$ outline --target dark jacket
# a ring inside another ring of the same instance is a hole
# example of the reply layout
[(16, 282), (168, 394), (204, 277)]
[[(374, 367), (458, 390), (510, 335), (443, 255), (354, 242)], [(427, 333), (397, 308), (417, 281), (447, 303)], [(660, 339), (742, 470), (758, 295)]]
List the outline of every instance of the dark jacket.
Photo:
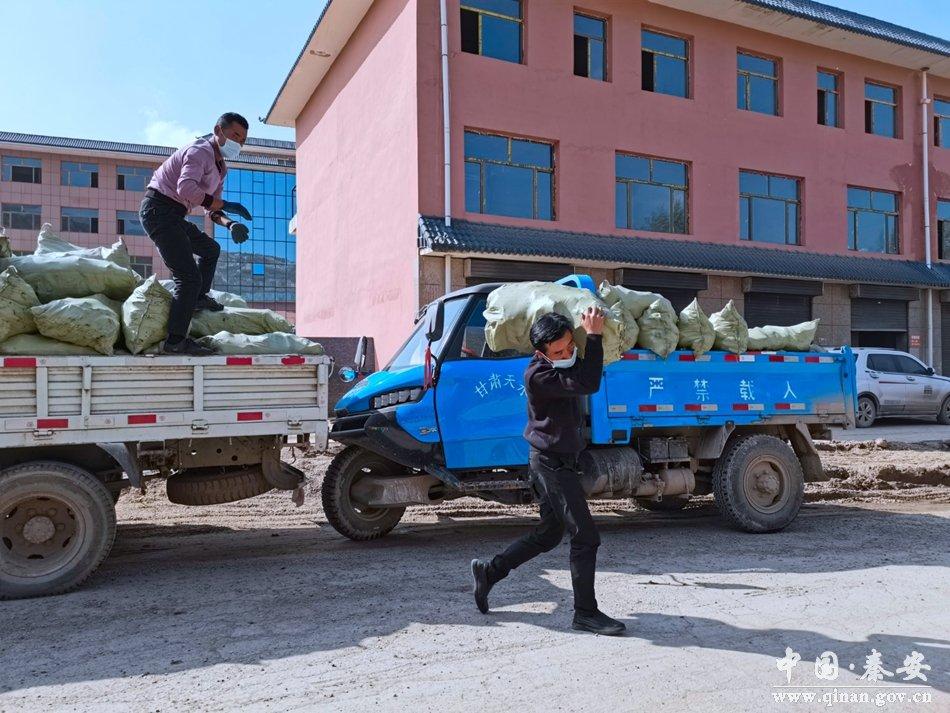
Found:
[(569, 369), (556, 369), (544, 358), (537, 355), (529, 362), (524, 375), (528, 404), (528, 421), (524, 434), (525, 439), (537, 450), (577, 454), (587, 446), (582, 435), (583, 418), (578, 397), (595, 393), (599, 389), (603, 370), (603, 352), (600, 335), (588, 335), (584, 359), (578, 358), (574, 366)]

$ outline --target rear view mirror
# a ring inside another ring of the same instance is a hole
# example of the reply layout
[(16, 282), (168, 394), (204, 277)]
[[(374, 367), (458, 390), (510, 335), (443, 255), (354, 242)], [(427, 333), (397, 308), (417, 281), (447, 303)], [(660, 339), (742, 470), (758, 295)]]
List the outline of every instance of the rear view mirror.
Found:
[(444, 319), (444, 303), (440, 301), (431, 306), (426, 312), (426, 339), (431, 343), (439, 340), (443, 337)]
[(362, 372), (365, 363), (366, 349), (366, 336), (361, 336), (358, 341), (354, 359), (354, 368), (356, 372)]
[(927, 370), (927, 374), (932, 376), (936, 373), (934, 368), (932, 367), (928, 367)]

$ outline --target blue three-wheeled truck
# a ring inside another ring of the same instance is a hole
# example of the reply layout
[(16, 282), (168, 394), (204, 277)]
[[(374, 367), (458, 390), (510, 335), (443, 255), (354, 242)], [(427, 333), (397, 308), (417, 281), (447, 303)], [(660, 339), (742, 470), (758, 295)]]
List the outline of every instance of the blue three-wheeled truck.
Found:
[[(825, 479), (812, 438), (828, 437), (830, 426), (852, 426), (855, 412), (855, 363), (849, 348), (834, 352), (729, 353), (716, 350), (698, 357), (690, 351), (675, 351), (665, 360), (646, 350), (631, 350), (605, 369), (600, 391), (586, 398), (588, 448), (581, 459), (583, 484), (590, 499), (633, 498), (647, 509), (669, 511), (683, 508), (691, 494), (713, 493), (721, 514), (733, 525), (748, 532), (780, 531), (794, 519), (802, 502), (804, 482)], [(505, 503), (529, 503), (534, 499), (527, 475), (528, 446), (522, 435), (527, 418), (523, 373), (530, 356), (513, 352), (494, 353), (486, 341), (484, 312), (488, 295), (497, 285), (488, 284), (455, 291), (423, 308), (413, 333), (387, 366), (356, 384), (339, 402), (329, 437), (346, 445), (329, 466), (321, 493), (328, 520), (341, 534), (358, 541), (379, 538), (395, 528), (408, 505), (426, 505), (469, 495)], [(590, 276), (573, 274), (559, 282), (596, 291)], [(344, 378), (354, 378), (354, 369), (344, 369)]]

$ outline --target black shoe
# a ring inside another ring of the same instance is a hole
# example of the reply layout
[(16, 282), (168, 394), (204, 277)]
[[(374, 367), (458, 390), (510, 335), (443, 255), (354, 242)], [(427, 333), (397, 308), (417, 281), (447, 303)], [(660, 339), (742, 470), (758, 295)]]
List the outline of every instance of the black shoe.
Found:
[(476, 606), (483, 615), (489, 613), (488, 595), (495, 582), (490, 575), (491, 567), (490, 562), (483, 560), (473, 559), (471, 563), (473, 579), (473, 590)]
[(201, 345), (193, 339), (187, 337), (173, 343), (163, 342), (160, 349), (160, 354), (173, 355), (204, 356), (210, 356), (217, 353), (214, 348)]
[(194, 311), (197, 312), (202, 310), (206, 310), (216, 312), (224, 310), (224, 306), (212, 298), (207, 294), (206, 294), (199, 297), (195, 304)]
[(607, 636), (616, 636), (623, 635), (626, 629), (625, 624), (606, 615), (598, 610), (591, 613), (587, 613), (575, 612), (572, 628), (576, 630), (585, 631)]

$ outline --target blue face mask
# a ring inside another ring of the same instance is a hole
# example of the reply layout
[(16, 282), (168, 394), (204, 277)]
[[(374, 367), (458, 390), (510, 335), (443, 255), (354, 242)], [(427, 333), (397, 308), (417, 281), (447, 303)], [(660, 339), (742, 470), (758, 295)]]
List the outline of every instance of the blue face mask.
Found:
[(561, 369), (567, 369), (572, 367), (575, 365), (577, 358), (577, 349), (574, 345), (571, 357), (565, 359), (555, 360), (548, 359), (554, 368)]
[(228, 138), (223, 146), (220, 146), (220, 150), (223, 157), (230, 160), (234, 160), (239, 156), (242, 147), (239, 143)]

